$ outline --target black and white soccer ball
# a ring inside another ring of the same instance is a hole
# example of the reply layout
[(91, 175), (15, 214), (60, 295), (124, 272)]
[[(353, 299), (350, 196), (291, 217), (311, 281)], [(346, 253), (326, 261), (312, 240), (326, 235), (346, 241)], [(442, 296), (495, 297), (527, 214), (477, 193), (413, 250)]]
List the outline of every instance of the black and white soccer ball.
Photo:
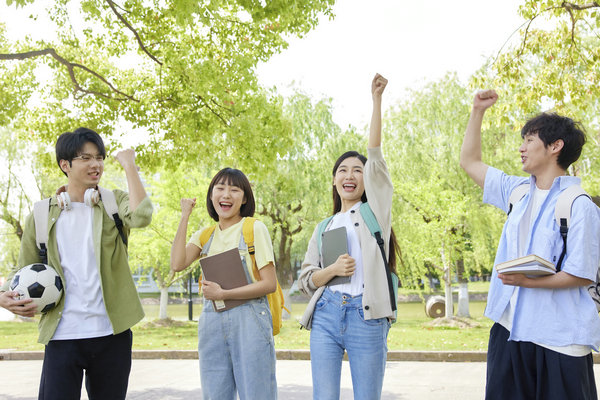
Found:
[(63, 294), (63, 284), (61, 279), (57, 272), (49, 265), (37, 263), (24, 266), (14, 276), (10, 285), (10, 289), (19, 293), (19, 300), (31, 298), (37, 306), (37, 312), (45, 313), (55, 307), (60, 300)]

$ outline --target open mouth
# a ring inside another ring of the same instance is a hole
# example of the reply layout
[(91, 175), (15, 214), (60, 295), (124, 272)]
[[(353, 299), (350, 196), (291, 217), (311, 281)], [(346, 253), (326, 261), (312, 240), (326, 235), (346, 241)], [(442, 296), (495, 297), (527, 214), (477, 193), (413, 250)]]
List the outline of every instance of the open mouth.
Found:
[(232, 203), (228, 202), (219, 202), (219, 205), (222, 210), (226, 211), (231, 209), (232, 205)]
[(342, 186), (344, 190), (350, 192), (355, 190), (356, 188), (356, 184), (350, 183), (346, 183), (342, 185)]

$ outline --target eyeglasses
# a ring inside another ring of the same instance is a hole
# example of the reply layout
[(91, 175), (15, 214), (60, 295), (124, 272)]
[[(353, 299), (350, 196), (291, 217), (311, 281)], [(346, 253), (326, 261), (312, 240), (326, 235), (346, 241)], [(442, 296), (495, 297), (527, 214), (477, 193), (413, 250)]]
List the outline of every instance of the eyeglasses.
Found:
[(104, 161), (104, 156), (99, 154), (97, 155), (93, 155), (84, 153), (80, 155), (73, 158), (73, 160), (80, 160), (84, 162), (85, 163), (89, 163), (93, 160), (97, 161), (99, 163), (103, 163)]

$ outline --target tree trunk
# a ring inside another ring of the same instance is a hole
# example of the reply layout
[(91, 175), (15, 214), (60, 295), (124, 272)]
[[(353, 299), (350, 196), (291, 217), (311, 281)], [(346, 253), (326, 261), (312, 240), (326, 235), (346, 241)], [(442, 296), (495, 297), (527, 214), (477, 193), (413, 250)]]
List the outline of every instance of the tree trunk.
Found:
[(453, 300), (452, 296), (451, 275), (451, 271), (450, 264), (447, 262), (445, 252), (445, 243), (442, 243), (442, 249), (441, 253), (444, 270), (445, 292), (445, 317), (449, 318), (453, 316)]
[(168, 288), (161, 285), (160, 289), (160, 293), (159, 312), (159, 319), (165, 319), (169, 316), (167, 315), (168, 295)]
[(457, 276), (459, 283), (458, 303), (458, 307), (457, 316), (470, 318), (469, 306), (468, 285), (468, 279), (464, 275), (464, 259), (460, 258), (456, 263), (457, 271)]

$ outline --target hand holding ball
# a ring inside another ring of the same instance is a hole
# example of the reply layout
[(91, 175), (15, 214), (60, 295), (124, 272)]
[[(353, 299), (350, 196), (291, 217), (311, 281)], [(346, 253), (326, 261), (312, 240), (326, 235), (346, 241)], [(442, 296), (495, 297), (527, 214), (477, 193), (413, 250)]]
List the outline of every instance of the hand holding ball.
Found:
[(26, 299), (31, 298), (33, 302), (37, 305), (37, 312), (45, 313), (55, 307), (60, 300), (63, 294), (63, 284), (61, 279), (57, 272), (51, 267), (45, 264), (38, 263), (31, 264), (20, 269), (14, 276), (10, 284), (10, 289), (20, 293), (19, 299)]

